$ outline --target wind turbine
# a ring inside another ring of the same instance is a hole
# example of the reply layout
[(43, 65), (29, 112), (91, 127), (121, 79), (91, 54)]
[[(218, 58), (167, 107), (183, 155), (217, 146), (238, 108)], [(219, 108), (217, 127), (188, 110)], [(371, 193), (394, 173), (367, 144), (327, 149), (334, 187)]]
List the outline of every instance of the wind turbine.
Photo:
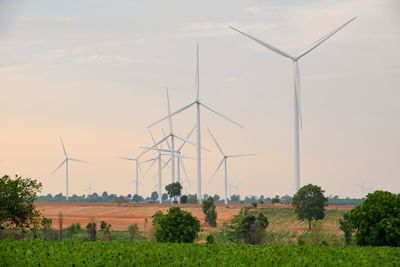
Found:
[(200, 108), (201, 106), (216, 114), (225, 119), (237, 125), (242, 128), (244, 128), (243, 126), (224, 115), (220, 113), (214, 108), (204, 102), (200, 100), (199, 93), (199, 47), (197, 43), (196, 65), (195, 82), (196, 92), (195, 99), (188, 104), (184, 106), (176, 111), (148, 126), (148, 128), (153, 126), (164, 120), (173, 116), (185, 110), (194, 105), (196, 106), (197, 130), (197, 189), (197, 197), (200, 203), (202, 203), (202, 192), (201, 169), (201, 135), (200, 112)]
[(228, 186), (227, 167), (227, 159), (231, 157), (236, 157), (251, 156), (255, 156), (255, 154), (235, 154), (227, 155), (225, 154), (213, 135), (212, 134), (210, 130), (208, 129), (210, 135), (221, 153), (223, 157), (216, 169), (214, 173), (211, 178), (209, 183), (211, 183), (211, 182), (217, 173), (223, 163), (224, 163), (225, 173), (225, 177), (224, 181), (225, 187), (225, 204), (228, 204)]
[(144, 153), (148, 151), (143, 150), (136, 158), (120, 157), (118, 158), (131, 161), (135, 161), (136, 163), (136, 179), (134, 181), (135, 183), (136, 195), (140, 195), (138, 193), (139, 175), (139, 170), (144, 177), (143, 172), (140, 166), (139, 160)]
[(90, 180), (89, 183), (89, 187), (84, 190), (89, 192), (89, 196), (91, 194), (92, 190), (96, 190), (93, 188), (92, 189), (91, 182)]
[(73, 161), (80, 162), (88, 164), (90, 163), (88, 162), (73, 158), (69, 158), (67, 155), (66, 149), (65, 148), (62, 139), (60, 135), (60, 140), (62, 145), (63, 153), (64, 151), (65, 158), (53, 172), (53, 174), (60, 168), (64, 165), (65, 162), (66, 168), (66, 197), (67, 201), (69, 199), (68, 182), (68, 165), (69, 161)]
[(295, 156), (294, 165), (294, 194), (300, 189), (300, 160), (299, 137), (299, 129), (302, 129), (301, 99), (300, 78), (299, 68), (298, 63), (299, 59), (300, 59), (325, 41), (334, 34), (357, 18), (354, 17), (333, 31), (328, 34), (324, 36), (296, 55), (292, 55), (267, 43), (256, 38), (233, 27), (229, 26), (232, 29), (242, 34), (263, 46), (282, 56), (289, 58), (293, 61), (294, 71), (294, 144), (295, 142), (294, 151)]

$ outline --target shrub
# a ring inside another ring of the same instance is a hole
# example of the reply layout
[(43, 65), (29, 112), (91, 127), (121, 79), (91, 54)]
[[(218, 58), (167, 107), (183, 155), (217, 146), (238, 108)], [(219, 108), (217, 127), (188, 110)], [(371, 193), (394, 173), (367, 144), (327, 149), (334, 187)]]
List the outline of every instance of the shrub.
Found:
[(128, 230), (130, 237), (131, 240), (135, 240), (137, 236), (139, 229), (138, 224), (136, 223), (128, 226)]
[(358, 245), (367, 246), (365, 245), (380, 246), (400, 246), (400, 194), (397, 195), (386, 191), (382, 191), (378, 190), (373, 193), (368, 194), (366, 200), (361, 204), (357, 206), (349, 212), (349, 217), (352, 227), (356, 229), (355, 236), (355, 240)]
[(350, 245), (351, 243), (352, 235), (354, 231), (354, 229), (351, 225), (350, 216), (349, 218), (349, 213), (345, 213), (343, 216), (343, 219), (340, 219), (339, 222), (339, 229), (343, 231), (344, 233), (345, 241), (347, 245)]
[(210, 233), (206, 238), (207, 244), (211, 244), (215, 243), (215, 239), (213, 234)]
[(181, 210), (179, 207), (173, 207), (168, 210), (168, 213), (164, 215), (161, 211), (157, 211), (153, 216), (153, 226), (155, 230), (155, 237), (158, 242), (179, 242), (192, 243), (197, 236), (200, 229), (200, 221), (189, 212)]
[(205, 215), (205, 221), (212, 227), (216, 227), (217, 225), (217, 221), (216, 223), (217, 218), (217, 214), (215, 205), (214, 200), (212, 197), (208, 197), (203, 203), (202, 208)]
[(86, 231), (88, 232), (89, 236), (89, 240), (92, 241), (96, 241), (96, 223), (94, 222), (89, 222), (86, 227)]

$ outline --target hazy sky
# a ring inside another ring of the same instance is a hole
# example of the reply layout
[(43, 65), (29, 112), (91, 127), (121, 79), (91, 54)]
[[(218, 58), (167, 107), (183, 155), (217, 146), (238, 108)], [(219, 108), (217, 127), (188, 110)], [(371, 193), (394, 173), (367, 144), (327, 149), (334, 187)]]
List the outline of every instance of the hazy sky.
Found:
[[(70, 166), (70, 194), (84, 194), (90, 180), (97, 192), (124, 194), (133, 193), (134, 163), (117, 159), (120, 155), (134, 157), (141, 151), (140, 146), (152, 144), (146, 126), (167, 114), (165, 87), (169, 86), (172, 109), (176, 109), (194, 99), (195, 48), (198, 41), (200, 46), (200, 98), (245, 126), (244, 130), (207, 111), (202, 111), (202, 129), (203, 143), (211, 152), (203, 152), (203, 193), (223, 193), (223, 170), (219, 172), (212, 183), (207, 184), (221, 156), (205, 129), (210, 128), (226, 153), (257, 153), (256, 157), (229, 159), (228, 164), (230, 182), (238, 184), (240, 195), (263, 195), (267, 196), (291, 194), (293, 189), (293, 81), (292, 62), (262, 47), (227, 27), (233, 25), (288, 52), (296, 53), (354, 16), (359, 18), (300, 60), (302, 91), (303, 130), (300, 135), (301, 157), (301, 185), (311, 183), (320, 185), (328, 194), (359, 197), (361, 184), (370, 190), (383, 189), (398, 193), (400, 189), (400, 26), (400, 2), (396, 0), (250, 1), (144, 1), (122, 0), (71, 0), (67, 1), (37, 0), (33, 1), (0, 0), (0, 174), (29, 176), (43, 182), (43, 194), (65, 192), (65, 169), (60, 169), (55, 175), (50, 174), (64, 158), (58, 136), (63, 136), (67, 151), (71, 157), (90, 161), (90, 166), (73, 162)], [(173, 119), (176, 132), (185, 136), (195, 123), (195, 109), (191, 109)], [(140, 194), (147, 196), (154, 190), (155, 167), (145, 178), (141, 177)], [(185, 160), (191, 183), (190, 192), (197, 192), (195, 160)], [(168, 128), (165, 122), (151, 129), (157, 139), (162, 137), (161, 127)], [(195, 148), (188, 144), (183, 151), (187, 156), (195, 156)], [(164, 184), (170, 181), (170, 169), (163, 172)]]

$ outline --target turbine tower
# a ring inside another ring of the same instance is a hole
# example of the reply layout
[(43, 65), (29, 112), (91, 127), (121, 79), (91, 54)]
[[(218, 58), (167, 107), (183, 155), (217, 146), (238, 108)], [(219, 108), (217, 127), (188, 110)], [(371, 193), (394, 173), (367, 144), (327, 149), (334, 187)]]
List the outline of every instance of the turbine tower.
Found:
[(255, 154), (235, 154), (227, 155), (225, 154), (213, 135), (212, 134), (210, 130), (208, 129), (210, 135), (221, 153), (223, 157), (216, 169), (214, 173), (211, 178), (209, 183), (211, 183), (211, 182), (217, 173), (223, 163), (224, 163), (225, 175), (224, 183), (225, 195), (225, 204), (228, 204), (228, 185), (227, 166), (227, 159), (231, 157), (236, 157), (251, 156), (255, 156)]
[(89, 164), (89, 162), (84, 161), (77, 159), (68, 157), (66, 150), (64, 146), (63, 141), (61, 137), (60, 135), (60, 140), (62, 145), (63, 153), (64, 151), (65, 158), (53, 172), (52, 174), (53, 174), (60, 168), (64, 165), (65, 162), (66, 168), (66, 198), (68, 201), (69, 197), (68, 178), (68, 171), (69, 161), (74, 161)]
[(220, 113), (214, 108), (204, 102), (200, 100), (199, 83), (199, 47), (197, 43), (196, 65), (195, 82), (195, 86), (196, 92), (195, 99), (188, 104), (184, 106), (176, 111), (163, 118), (148, 126), (148, 128), (153, 126), (164, 120), (173, 116), (185, 110), (194, 105), (196, 106), (197, 132), (197, 149), (196, 147), (197, 153), (197, 197), (200, 203), (202, 203), (202, 191), (201, 168), (201, 135), (200, 112), (200, 106), (202, 106), (210, 111), (231, 122), (237, 125), (242, 128), (244, 128), (243, 126), (224, 115)]
[(357, 18), (354, 17), (333, 31), (328, 34), (324, 36), (296, 55), (292, 55), (267, 43), (256, 38), (233, 27), (229, 26), (232, 29), (242, 34), (263, 46), (282, 56), (289, 58), (293, 61), (294, 73), (294, 155), (294, 194), (300, 189), (300, 159), (299, 136), (299, 130), (302, 129), (301, 99), (300, 76), (298, 62), (300, 58), (307, 54), (341, 29), (347, 25), (351, 22)]
[(144, 177), (143, 172), (140, 166), (139, 160), (144, 153), (148, 151), (143, 150), (136, 158), (120, 157), (119, 158), (124, 160), (135, 161), (136, 163), (136, 179), (134, 180), (135, 184), (136, 195), (140, 195), (138, 193), (139, 175), (139, 170)]

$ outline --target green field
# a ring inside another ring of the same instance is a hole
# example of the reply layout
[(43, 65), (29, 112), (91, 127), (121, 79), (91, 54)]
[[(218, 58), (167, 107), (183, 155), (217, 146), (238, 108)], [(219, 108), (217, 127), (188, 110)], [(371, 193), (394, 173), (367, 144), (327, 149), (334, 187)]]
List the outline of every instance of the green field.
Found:
[(372, 247), (342, 246), (336, 247), (308, 246), (244, 245), (222, 244), (207, 245), (203, 244), (188, 244), (137, 242), (122, 241), (118, 242), (107, 242), (103, 241), (93, 242), (87, 242), (75, 240), (55, 241), (29, 240), (25, 239), (17, 241), (7, 240), (0, 241), (0, 265), (5, 266), (131, 266), (259, 266), (381, 266), (400, 266), (400, 248), (386, 247)]

